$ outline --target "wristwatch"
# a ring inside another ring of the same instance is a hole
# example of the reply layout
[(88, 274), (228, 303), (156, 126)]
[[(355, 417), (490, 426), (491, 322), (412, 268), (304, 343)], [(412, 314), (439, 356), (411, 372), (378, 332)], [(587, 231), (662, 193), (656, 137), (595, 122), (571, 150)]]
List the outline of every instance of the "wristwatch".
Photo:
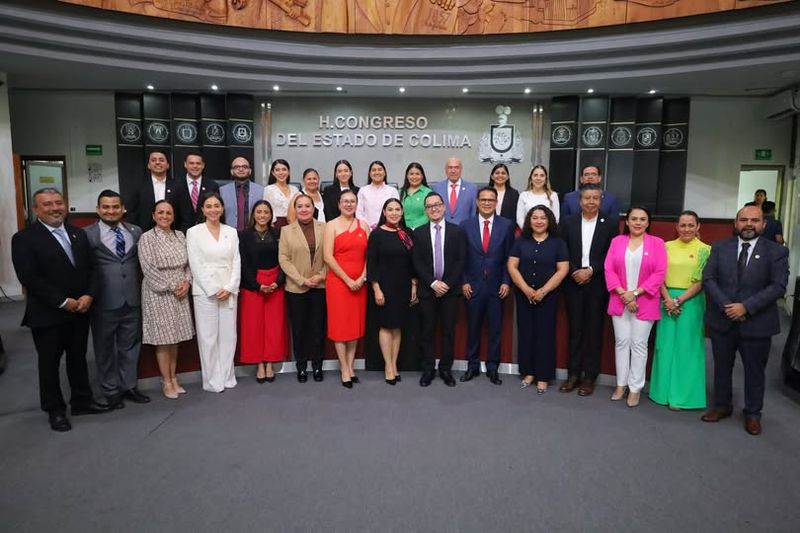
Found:
[(636, 299), (637, 298), (639, 297), (640, 291), (637, 289), (635, 289), (632, 293)]

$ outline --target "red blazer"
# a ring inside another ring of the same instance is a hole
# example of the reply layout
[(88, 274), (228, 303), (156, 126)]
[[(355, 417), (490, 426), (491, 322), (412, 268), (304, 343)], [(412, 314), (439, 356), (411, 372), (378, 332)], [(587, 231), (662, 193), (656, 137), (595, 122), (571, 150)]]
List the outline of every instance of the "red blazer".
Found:
[[(643, 256), (637, 285), (645, 291), (637, 298), (638, 310), (636, 315), (639, 320), (660, 320), (660, 288), (664, 282), (666, 273), (667, 259), (665, 244), (662, 239), (645, 233), (643, 243)], [(629, 235), (619, 235), (612, 240), (604, 264), (606, 285), (610, 293), (608, 308), (608, 314), (614, 316), (621, 316), (624, 311), (624, 305), (621, 299), (616, 295), (615, 290), (620, 287), (626, 289), (627, 279), (625, 265), (625, 252), (630, 239)]]

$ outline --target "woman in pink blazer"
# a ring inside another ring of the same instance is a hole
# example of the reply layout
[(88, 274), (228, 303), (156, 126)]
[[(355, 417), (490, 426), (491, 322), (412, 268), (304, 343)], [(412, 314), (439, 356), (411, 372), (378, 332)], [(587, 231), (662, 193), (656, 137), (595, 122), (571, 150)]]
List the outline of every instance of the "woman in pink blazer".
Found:
[(644, 386), (648, 351), (648, 338), (654, 322), (660, 318), (660, 288), (665, 279), (667, 260), (665, 245), (663, 240), (648, 233), (650, 222), (650, 212), (642, 207), (632, 207), (627, 211), (624, 233), (613, 239), (605, 260), (605, 281), (610, 294), (608, 312), (611, 316), (615, 334), (615, 354), (617, 386), (610, 400), (620, 401), (628, 390), (627, 406), (634, 407), (639, 404), (641, 391)]

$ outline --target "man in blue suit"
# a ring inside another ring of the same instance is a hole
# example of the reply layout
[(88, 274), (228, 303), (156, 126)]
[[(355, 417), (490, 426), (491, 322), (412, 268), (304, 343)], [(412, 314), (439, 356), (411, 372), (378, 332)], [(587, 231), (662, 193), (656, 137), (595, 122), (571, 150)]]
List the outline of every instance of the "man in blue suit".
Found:
[(250, 180), (252, 170), (249, 161), (243, 157), (236, 157), (231, 164), (231, 174), (233, 181), (221, 187), (220, 192), (225, 208), (225, 223), (239, 230), (246, 229), (252, 207), (257, 201), (263, 199), (264, 187)]
[(447, 179), (433, 185), (433, 191), (438, 193), (443, 198), (445, 206), (445, 221), (450, 223), (459, 224), (470, 217), (474, 217), (476, 213), (476, 203), (477, 189), (475, 185), (463, 179), (461, 175), (463, 168), (461, 160), (455, 157), (451, 157), (447, 160), (445, 168)]
[(501, 386), (502, 382), (498, 375), (503, 307), (503, 301), (510, 292), (510, 278), (506, 265), (508, 257), (514, 238), (514, 223), (505, 217), (494, 216), (497, 202), (497, 191), (490, 187), (484, 187), (478, 192), (477, 203), (478, 216), (471, 217), (460, 224), (467, 240), (466, 264), (464, 270), (462, 291), (467, 303), (468, 323), (468, 368), (465, 374), (461, 376), (460, 381), (466, 382), (480, 375), (480, 342), (483, 323), (488, 314), (489, 346), (486, 364), (487, 376), (493, 384)]
[(763, 214), (759, 206), (746, 206), (737, 213), (735, 224), (735, 237), (715, 243), (703, 274), (703, 287), (709, 298), (705, 319), (710, 331), (714, 360), (714, 405), (701, 419), (706, 422), (717, 422), (732, 415), (732, 373), (737, 350), (741, 356), (745, 377), (745, 430), (753, 436), (762, 432), (760, 420), (765, 386), (765, 373), (772, 337), (780, 331), (777, 301), (785, 295), (788, 276), (788, 249), (760, 236), (766, 226)]
[[(617, 197), (611, 191), (602, 191), (600, 213), (605, 216), (611, 218), (615, 221), (618, 221), (620, 212), (619, 203)], [(580, 200), (580, 190), (576, 190), (565, 195), (561, 208), (560, 218), (563, 220), (570, 215), (581, 213)], [(581, 185), (590, 183), (600, 186), (602, 179), (601, 171), (598, 167), (590, 165), (583, 168), (579, 180)]]

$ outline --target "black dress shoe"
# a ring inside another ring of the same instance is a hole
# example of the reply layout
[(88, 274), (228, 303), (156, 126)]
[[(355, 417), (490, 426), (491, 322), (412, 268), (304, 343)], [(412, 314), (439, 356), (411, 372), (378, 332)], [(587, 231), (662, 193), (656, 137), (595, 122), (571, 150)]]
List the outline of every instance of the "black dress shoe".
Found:
[(120, 395), (112, 395), (107, 397), (107, 402), (110, 408), (115, 409), (122, 409), (125, 407), (125, 403)]
[(48, 416), (49, 416), (49, 420), (50, 426), (53, 431), (62, 432), (70, 431), (72, 428), (70, 423), (64, 413), (56, 412), (50, 412)]
[(395, 378), (397, 382), (401, 382), (402, 380), (401, 375), (399, 374), (397, 374)]
[(299, 383), (306, 383), (308, 378), (307, 371), (305, 370), (301, 370), (297, 372), (297, 379)]
[(262, 384), (268, 381), (266, 377), (256, 377), (256, 380), (258, 384)]
[(386, 384), (394, 386), (397, 384), (397, 379), (395, 378), (391, 379), (385, 379)]
[(492, 383), (496, 385), (502, 385), (502, 381), (499, 375), (497, 370), (488, 370), (487, 372), (487, 376), (491, 383)]
[(323, 371), (320, 369), (314, 369), (313, 372), (313, 378), (315, 382), (322, 382), (323, 380)]
[(273, 374), (272, 376), (268, 376), (264, 378), (266, 382), (267, 382), (271, 383), (275, 381), (276, 375)]
[(430, 386), (430, 385), (432, 381), (435, 377), (435, 375), (433, 371), (425, 371), (422, 375), (419, 383), (421, 387), (425, 387)]
[(446, 386), (451, 387), (456, 387), (456, 382), (450, 370), (445, 370), (439, 369), (439, 375), (441, 379), (442, 379)]
[(341, 382), (343, 387), (350, 389), (354, 388), (353, 387), (353, 382), (352, 380), (350, 381), (343, 381)]
[(356, 384), (360, 383), (359, 377), (354, 375), (354, 376), (351, 377), (351, 381)]
[(470, 368), (458, 379), (462, 382), (467, 382), (480, 375), (480, 369)]
[(71, 412), (72, 416), (92, 415), (106, 413), (113, 409), (107, 404), (101, 404), (95, 401), (91, 401), (90, 403), (84, 406), (78, 407), (72, 407)]
[(148, 403), (151, 401), (150, 397), (145, 395), (140, 392), (135, 388), (133, 388), (123, 393), (122, 397), (135, 403), (142, 404)]

